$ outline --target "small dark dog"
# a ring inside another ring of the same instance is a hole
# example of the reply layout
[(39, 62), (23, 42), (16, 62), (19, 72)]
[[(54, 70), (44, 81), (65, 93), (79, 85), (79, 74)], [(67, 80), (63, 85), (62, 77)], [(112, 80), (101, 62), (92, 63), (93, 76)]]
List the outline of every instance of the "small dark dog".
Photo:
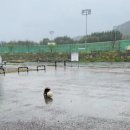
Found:
[(51, 98), (53, 95), (53, 94), (50, 88), (45, 88), (44, 93), (44, 95)]

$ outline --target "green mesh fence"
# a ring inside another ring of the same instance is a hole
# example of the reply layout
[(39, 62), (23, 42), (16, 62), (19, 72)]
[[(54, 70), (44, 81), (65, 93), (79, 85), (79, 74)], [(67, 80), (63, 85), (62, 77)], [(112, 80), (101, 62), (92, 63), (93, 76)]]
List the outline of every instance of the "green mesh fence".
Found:
[(128, 46), (130, 46), (130, 40), (120, 40), (122, 41), (118, 41), (114, 42), (113, 41), (107, 42), (101, 42), (91, 43), (87, 43), (77, 44), (79, 43), (74, 44), (70, 44), (54, 45), (26, 45), (28, 46), (24, 45), (0, 45), (0, 52), (1, 54), (8, 53), (40, 53), (53, 52), (57, 52), (61, 53), (64, 52), (68, 53), (73, 52), (77, 52), (81, 51), (85, 52), (102, 51), (113, 51), (118, 50), (122, 51), (122, 52), (127, 50)]

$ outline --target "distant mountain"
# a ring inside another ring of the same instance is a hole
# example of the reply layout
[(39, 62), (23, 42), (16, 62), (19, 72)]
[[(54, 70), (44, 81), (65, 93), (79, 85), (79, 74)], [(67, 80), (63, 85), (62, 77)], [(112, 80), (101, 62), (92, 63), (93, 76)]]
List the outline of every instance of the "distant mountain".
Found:
[[(121, 32), (123, 35), (123, 39), (127, 39), (130, 38), (130, 21), (128, 21), (124, 23), (117, 26), (116, 25), (117, 30)], [(79, 41), (83, 36), (78, 36), (76, 37), (71, 38), (75, 41)], [(100, 32), (99, 31), (99, 33), (100, 33)]]
[(126, 22), (122, 24), (117, 26), (117, 30), (118, 30), (125, 36), (130, 36), (130, 21), (129, 21), (127, 22)]

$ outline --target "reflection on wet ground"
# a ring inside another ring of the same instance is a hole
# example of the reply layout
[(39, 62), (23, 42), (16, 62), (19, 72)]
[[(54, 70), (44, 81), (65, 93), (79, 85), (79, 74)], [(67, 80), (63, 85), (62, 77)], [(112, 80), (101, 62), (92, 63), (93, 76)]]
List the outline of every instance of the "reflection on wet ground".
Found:
[[(73, 122), (79, 119), (79, 118), (88, 120), (88, 118), (103, 120), (108, 120), (119, 121), (118, 123), (122, 121), (130, 122), (130, 85), (129, 87), (130, 82), (129, 75), (130, 77), (130, 72), (129, 68), (124, 68), (120, 67), (114, 68), (105, 67), (105, 68), (95, 66), (93, 67), (78, 67), (80, 68), (74, 67), (66, 67), (66, 70), (62, 67), (57, 67), (57, 69), (51, 66), (48, 66), (46, 71), (33, 72), (25, 73), (27, 72), (16, 74), (18, 73), (10, 74), (6, 74), (6, 76), (0, 75), (0, 122), (7, 122), (20, 120), (25, 122), (34, 119), (38, 119), (43, 120), (50, 123), (59, 121), (64, 123), (68, 121)], [(44, 97), (43, 92), (46, 87), (50, 87), (53, 91), (54, 95), (53, 99), (48, 98)], [(130, 127), (130, 123), (128, 123), (127, 126)]]
[(53, 102), (53, 98), (49, 97), (48, 97), (44, 95), (45, 103), (48, 104), (52, 103)]

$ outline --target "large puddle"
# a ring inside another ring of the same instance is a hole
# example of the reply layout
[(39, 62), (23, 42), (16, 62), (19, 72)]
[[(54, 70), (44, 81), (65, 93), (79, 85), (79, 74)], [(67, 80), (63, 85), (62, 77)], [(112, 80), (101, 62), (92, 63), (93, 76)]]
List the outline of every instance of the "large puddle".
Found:
[[(79, 67), (67, 67), (65, 68), (60, 66), (56, 69), (52, 66), (47, 66), (47, 71), (32, 72), (26, 73), (26, 72), (7, 74), (4, 76), (0, 74), (0, 121), (30, 120), (36, 118), (40, 119), (53, 120), (66, 120), (70, 117), (75, 117), (82, 116), (100, 118), (118, 120), (123, 120), (130, 121), (130, 71), (129, 64), (122, 64), (129, 68), (125, 68), (118, 64), (118, 66), (115, 64), (107, 66), (98, 67), (98, 65), (93, 66), (90, 63), (89, 66)], [(49, 99), (49, 100), (44, 98), (43, 93), (45, 87), (50, 87), (54, 93), (53, 100)]]

